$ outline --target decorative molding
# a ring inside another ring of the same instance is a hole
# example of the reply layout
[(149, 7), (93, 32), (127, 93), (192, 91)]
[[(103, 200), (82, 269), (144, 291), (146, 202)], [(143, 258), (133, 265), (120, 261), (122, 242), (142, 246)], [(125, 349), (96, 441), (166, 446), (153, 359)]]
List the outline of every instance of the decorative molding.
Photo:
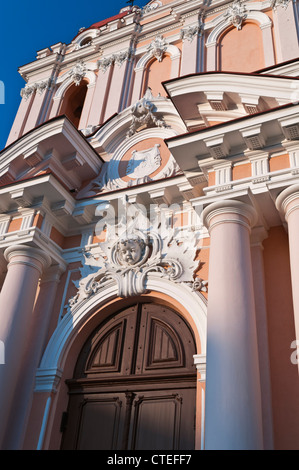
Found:
[(34, 83), (30, 85), (26, 84), (27, 85), (23, 88), (22, 88), (20, 93), (21, 97), (25, 99), (27, 101), (31, 95), (35, 92), (37, 92), (41, 94), (46, 90), (52, 89), (51, 88), (53, 82), (51, 78), (50, 78), (43, 81)]
[(146, 5), (141, 9), (141, 13), (142, 15), (148, 13), (149, 13), (155, 10), (161, 6), (163, 5), (161, 1), (157, 0), (156, 1), (149, 3), (151, 4)]
[(184, 43), (185, 40), (188, 40), (190, 42), (192, 42), (196, 35), (197, 36), (202, 30), (202, 25), (200, 24), (199, 24), (192, 26), (188, 26), (187, 28), (181, 29), (180, 36), (180, 37)]
[(239, 31), (242, 27), (242, 23), (246, 20), (248, 12), (245, 6), (245, 5), (242, 4), (242, 0), (234, 0), (234, 1), (231, 6), (230, 5), (224, 15), (224, 18), (229, 19), (232, 25), (234, 25)]
[(150, 274), (160, 278), (166, 278), (176, 283), (185, 283), (194, 291), (205, 291), (207, 282), (200, 279), (195, 279), (194, 275), (195, 271), (200, 264), (200, 260), (196, 260), (195, 252), (196, 240), (200, 233), (191, 230), (183, 232), (169, 227), (165, 229), (165, 233), (159, 233), (157, 227), (149, 226), (149, 222), (144, 214), (139, 213), (136, 218), (132, 217), (129, 224), (120, 224), (117, 235), (114, 226), (107, 226), (107, 242), (102, 242), (94, 253), (90, 251), (83, 252), (83, 256), (80, 281), (73, 281), (79, 291), (67, 304), (70, 310), (84, 302), (112, 282), (117, 284), (118, 295), (124, 298), (141, 294), (146, 292), (147, 279)]
[(99, 70), (103, 71), (105, 74), (106, 72), (110, 66), (114, 63), (113, 56), (109, 57), (107, 57), (100, 60), (97, 63)]
[(21, 97), (25, 99), (26, 102), (32, 94), (36, 91), (36, 84), (28, 85), (27, 83), (26, 86), (23, 88), (22, 88), (20, 93)]
[[(104, 164), (99, 178), (93, 181), (91, 190), (97, 193), (101, 191), (112, 191), (127, 187), (131, 187), (140, 184), (173, 176), (179, 173), (180, 169), (175, 160), (171, 155), (165, 167), (153, 179), (149, 176), (156, 171), (161, 166), (161, 158), (158, 143), (154, 147), (139, 152), (132, 150), (132, 157), (133, 161), (132, 164), (128, 163), (127, 174), (132, 179), (128, 182), (121, 179), (118, 174), (118, 170), (119, 160), (113, 160), (113, 163), (110, 167), (111, 161)], [(137, 170), (137, 163), (140, 168), (132, 174), (133, 173), (128, 174), (128, 168)], [(135, 166), (134, 161), (137, 162)]]
[(166, 128), (167, 126), (164, 120), (156, 116), (156, 108), (153, 102), (154, 96), (153, 96), (150, 88), (148, 88), (144, 96), (131, 107), (131, 117), (132, 119), (130, 127), (127, 133), (127, 138), (128, 138), (135, 134), (136, 131), (142, 126), (150, 127), (151, 126)]
[(40, 370), (38, 369), (36, 374), (35, 381), (35, 392), (46, 392), (55, 393), (57, 392), (57, 388), (60, 382), (62, 375), (62, 371), (58, 369), (46, 369)]
[(77, 62), (72, 68), (69, 72), (68, 74), (71, 78), (73, 82), (74, 82), (76, 86), (79, 86), (83, 78), (85, 77), (87, 68), (86, 69), (86, 65), (82, 60), (78, 60)]
[(290, 0), (271, 0), (271, 8), (275, 11), (276, 11), (278, 7), (283, 7), (281, 8), (287, 9), (288, 6), (290, 2)]
[(164, 53), (166, 52), (168, 44), (166, 40), (164, 39), (162, 35), (158, 35), (151, 43), (147, 48), (148, 51), (160, 62), (162, 61)]
[(133, 50), (130, 48), (128, 49), (120, 52), (116, 54), (112, 54), (111, 56), (100, 59), (97, 63), (98, 68), (105, 73), (111, 65), (115, 64), (120, 67), (122, 66), (124, 62), (133, 58), (134, 54)]
[(51, 78), (50, 78), (46, 80), (38, 83), (36, 85), (36, 89), (37, 91), (40, 95), (44, 93), (45, 90), (50, 90), (52, 86), (53, 82)]

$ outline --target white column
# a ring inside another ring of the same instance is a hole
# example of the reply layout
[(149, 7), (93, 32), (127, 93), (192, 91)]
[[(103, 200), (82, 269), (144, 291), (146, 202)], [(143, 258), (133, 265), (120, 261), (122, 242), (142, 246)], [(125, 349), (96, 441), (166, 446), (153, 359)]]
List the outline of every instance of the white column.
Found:
[[(290, 262), (292, 286), (293, 305), (294, 313), (295, 330), (297, 345), (299, 345), (299, 266), (299, 242), (298, 244), (299, 236), (299, 184), (293, 185), (282, 191), (276, 199), (276, 206), (283, 214), (288, 225), (288, 236), (289, 240)], [(299, 370), (299, 362), (298, 364), (298, 372)]]
[(47, 269), (40, 282), (40, 288), (36, 303), (34, 308), (30, 326), (30, 336), (28, 340), (26, 349), (23, 356), (21, 370), (19, 375), (14, 399), (13, 414), (10, 418), (8, 429), (6, 433), (4, 444), (5, 449), (12, 449), (17, 450), (22, 448), (23, 440), (27, 422), (31, 407), (35, 382), (35, 375), (44, 349), (46, 345), (47, 335), (58, 284), (63, 270), (61, 266), (55, 265)]
[(263, 449), (260, 387), (254, 298), (250, 246), (250, 227), (255, 224), (256, 216), (252, 207), (239, 201), (229, 200), (211, 204), (203, 211), (203, 220), (210, 233), (209, 292), (207, 322), (207, 357), (205, 439), (205, 450), (246, 450)]
[(253, 279), (255, 299), (256, 317), (258, 346), (260, 371), (262, 410), (264, 445), (264, 450), (273, 450), (274, 443), (273, 440), (273, 427), (272, 404), (271, 379), (270, 374), (269, 344), (268, 337), (267, 310), (264, 272), (263, 249), (263, 241), (268, 235), (266, 230), (262, 227), (257, 227), (252, 230), (251, 241), (251, 251), (253, 274)]
[(25, 348), (26, 342), (29, 336), (32, 314), (35, 301), (38, 282), (42, 274), (44, 268), (50, 264), (50, 259), (45, 253), (38, 249), (23, 245), (18, 245), (7, 248), (4, 254), (8, 264), (8, 271), (0, 295), (0, 340), (4, 343), (5, 351), (5, 364), (0, 366), (0, 448), (2, 448), (3, 438), (5, 435), (10, 412), (13, 404), (12, 402)]

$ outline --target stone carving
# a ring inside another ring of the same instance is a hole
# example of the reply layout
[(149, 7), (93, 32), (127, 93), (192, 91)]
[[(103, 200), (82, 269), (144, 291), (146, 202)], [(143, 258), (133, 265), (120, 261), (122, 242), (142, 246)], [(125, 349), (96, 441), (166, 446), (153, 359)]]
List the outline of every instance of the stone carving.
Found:
[(27, 101), (32, 94), (36, 91), (36, 84), (32, 84), (34, 85), (27, 85), (23, 88), (21, 89), (21, 93), (20, 93), (22, 98), (23, 98)]
[(161, 163), (161, 158), (159, 150), (159, 146), (157, 143), (153, 148), (146, 150), (138, 151), (134, 150), (132, 153), (132, 156), (128, 164), (126, 172), (127, 176), (138, 181), (137, 184), (145, 182), (145, 178), (146, 178), (160, 167)]
[(99, 129), (100, 126), (98, 125), (89, 125), (84, 129), (80, 129), (80, 133), (81, 131), (83, 135), (87, 137), (94, 133), (97, 129)]
[(50, 89), (52, 85), (52, 80), (50, 77), (49, 79), (42, 82), (36, 84), (36, 88), (38, 93), (41, 94), (47, 89)]
[(108, 69), (113, 63), (113, 56), (102, 59), (98, 61), (98, 66), (99, 70), (101, 70), (105, 73)]
[(98, 61), (98, 66), (99, 70), (101, 70), (105, 73), (111, 65), (115, 64), (121, 67), (125, 61), (131, 59), (134, 55), (133, 51), (130, 49), (121, 52), (102, 59)]
[(187, 40), (190, 42), (192, 42), (195, 36), (198, 35), (201, 30), (201, 25), (195, 25), (193, 26), (189, 26), (186, 28), (181, 30), (180, 36), (183, 41)]
[(229, 7), (224, 15), (225, 18), (229, 19), (232, 24), (239, 30), (242, 28), (243, 23), (247, 17), (247, 11), (245, 5), (242, 4), (242, 0), (235, 0), (231, 6)]
[(290, 2), (290, 0), (271, 0), (271, 7), (275, 12), (279, 6), (283, 7), (285, 9), (287, 8)]
[[(138, 158), (138, 153), (134, 155), (134, 163), (129, 162), (126, 173), (132, 179), (128, 183), (121, 179), (110, 169), (109, 165), (112, 161), (104, 163), (104, 164), (99, 178), (92, 182), (92, 190), (96, 193), (104, 191), (111, 191), (127, 187), (131, 187), (140, 184), (146, 183), (155, 180), (167, 178), (175, 175), (181, 172), (180, 169), (175, 160), (171, 155), (165, 167), (153, 178), (149, 176), (160, 167), (161, 159), (157, 144), (155, 147), (140, 153)], [(140, 168), (133, 174), (135, 167), (136, 169), (140, 160)], [(112, 169), (116, 170), (116, 167), (113, 161)], [(147, 155), (149, 151), (151, 155)]]
[(127, 133), (127, 137), (131, 137), (136, 132), (138, 128), (144, 125), (148, 127), (151, 125), (166, 128), (167, 126), (163, 119), (158, 119), (155, 115), (155, 106), (152, 101), (154, 98), (150, 88), (148, 88), (143, 98), (138, 101), (131, 107), (131, 111), (132, 121), (129, 129)]
[(162, 61), (164, 53), (165, 53), (167, 49), (167, 45), (168, 45), (165, 39), (160, 35), (155, 38), (147, 48), (148, 51), (151, 52), (154, 57), (160, 62)]
[(161, 6), (162, 6), (162, 2), (160, 1), (154, 1), (147, 5), (142, 8), (142, 13), (145, 14), (155, 10)]
[(120, 53), (114, 55), (113, 57), (114, 63), (120, 67), (121, 67), (123, 63), (133, 57), (133, 54), (131, 49), (128, 49), (128, 50), (120, 52)]
[(132, 217), (131, 221), (128, 225), (130, 230), (125, 229), (123, 225), (118, 226), (118, 234), (114, 234), (114, 227), (108, 227), (107, 242), (101, 243), (95, 251), (83, 251), (83, 256), (80, 281), (74, 281), (79, 292), (68, 302), (68, 308), (72, 311), (75, 307), (79, 306), (93, 295), (112, 283), (117, 284), (117, 294), (121, 297), (137, 296), (147, 291), (147, 279), (150, 274), (179, 283), (184, 283), (197, 291), (206, 289), (207, 282), (195, 278), (194, 272), (200, 264), (200, 260), (195, 260), (197, 237), (197, 233), (191, 230), (185, 238), (179, 237), (175, 229), (169, 228), (164, 234), (158, 231), (156, 227), (148, 227), (148, 219), (142, 220), (143, 216), (139, 214), (136, 218)]
[(52, 80), (50, 77), (49, 79), (29, 85), (27, 83), (23, 90), (22, 88), (20, 93), (22, 98), (26, 100), (32, 95), (35, 91), (41, 94), (47, 89), (50, 89), (52, 85)]
[(82, 60), (79, 60), (73, 67), (69, 72), (69, 76), (71, 77), (74, 82), (76, 86), (79, 86), (86, 73), (86, 66)]

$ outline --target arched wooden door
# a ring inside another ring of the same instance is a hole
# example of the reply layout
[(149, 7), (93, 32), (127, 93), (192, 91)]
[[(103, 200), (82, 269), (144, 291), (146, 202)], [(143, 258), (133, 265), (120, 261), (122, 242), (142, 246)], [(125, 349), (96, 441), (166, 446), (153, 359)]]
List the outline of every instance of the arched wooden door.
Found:
[(70, 396), (66, 428), (63, 435), (62, 449), (113, 450), (168, 450), (193, 449), (195, 436), (195, 413), (196, 373), (193, 361), (195, 351), (195, 343), (191, 330), (182, 317), (172, 309), (152, 303), (139, 303), (120, 312), (101, 325), (91, 336), (82, 349), (75, 369), (74, 378), (68, 382)]

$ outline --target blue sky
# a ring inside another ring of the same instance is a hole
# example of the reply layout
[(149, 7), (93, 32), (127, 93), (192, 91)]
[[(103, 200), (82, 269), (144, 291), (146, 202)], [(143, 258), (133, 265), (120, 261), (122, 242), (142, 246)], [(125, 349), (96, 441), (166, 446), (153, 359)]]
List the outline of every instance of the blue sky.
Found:
[[(6, 141), (20, 102), (20, 90), (26, 84), (18, 72), (19, 67), (35, 60), (37, 51), (60, 42), (69, 44), (81, 27), (88, 27), (92, 24), (115, 15), (119, 13), (120, 9), (127, 6), (127, 0), (112, 0), (108, 1), (90, 0), (86, 1), (68, 0), (48, 2), (43, 2), (36, 0), (17, 1), (7, 0), (1, 4), (0, 29), (0, 59), (0, 96), (4, 84), (4, 104), (0, 104), (0, 149), (4, 148)], [(141, 7), (149, 2), (145, 0), (139, 0), (134, 3)]]

